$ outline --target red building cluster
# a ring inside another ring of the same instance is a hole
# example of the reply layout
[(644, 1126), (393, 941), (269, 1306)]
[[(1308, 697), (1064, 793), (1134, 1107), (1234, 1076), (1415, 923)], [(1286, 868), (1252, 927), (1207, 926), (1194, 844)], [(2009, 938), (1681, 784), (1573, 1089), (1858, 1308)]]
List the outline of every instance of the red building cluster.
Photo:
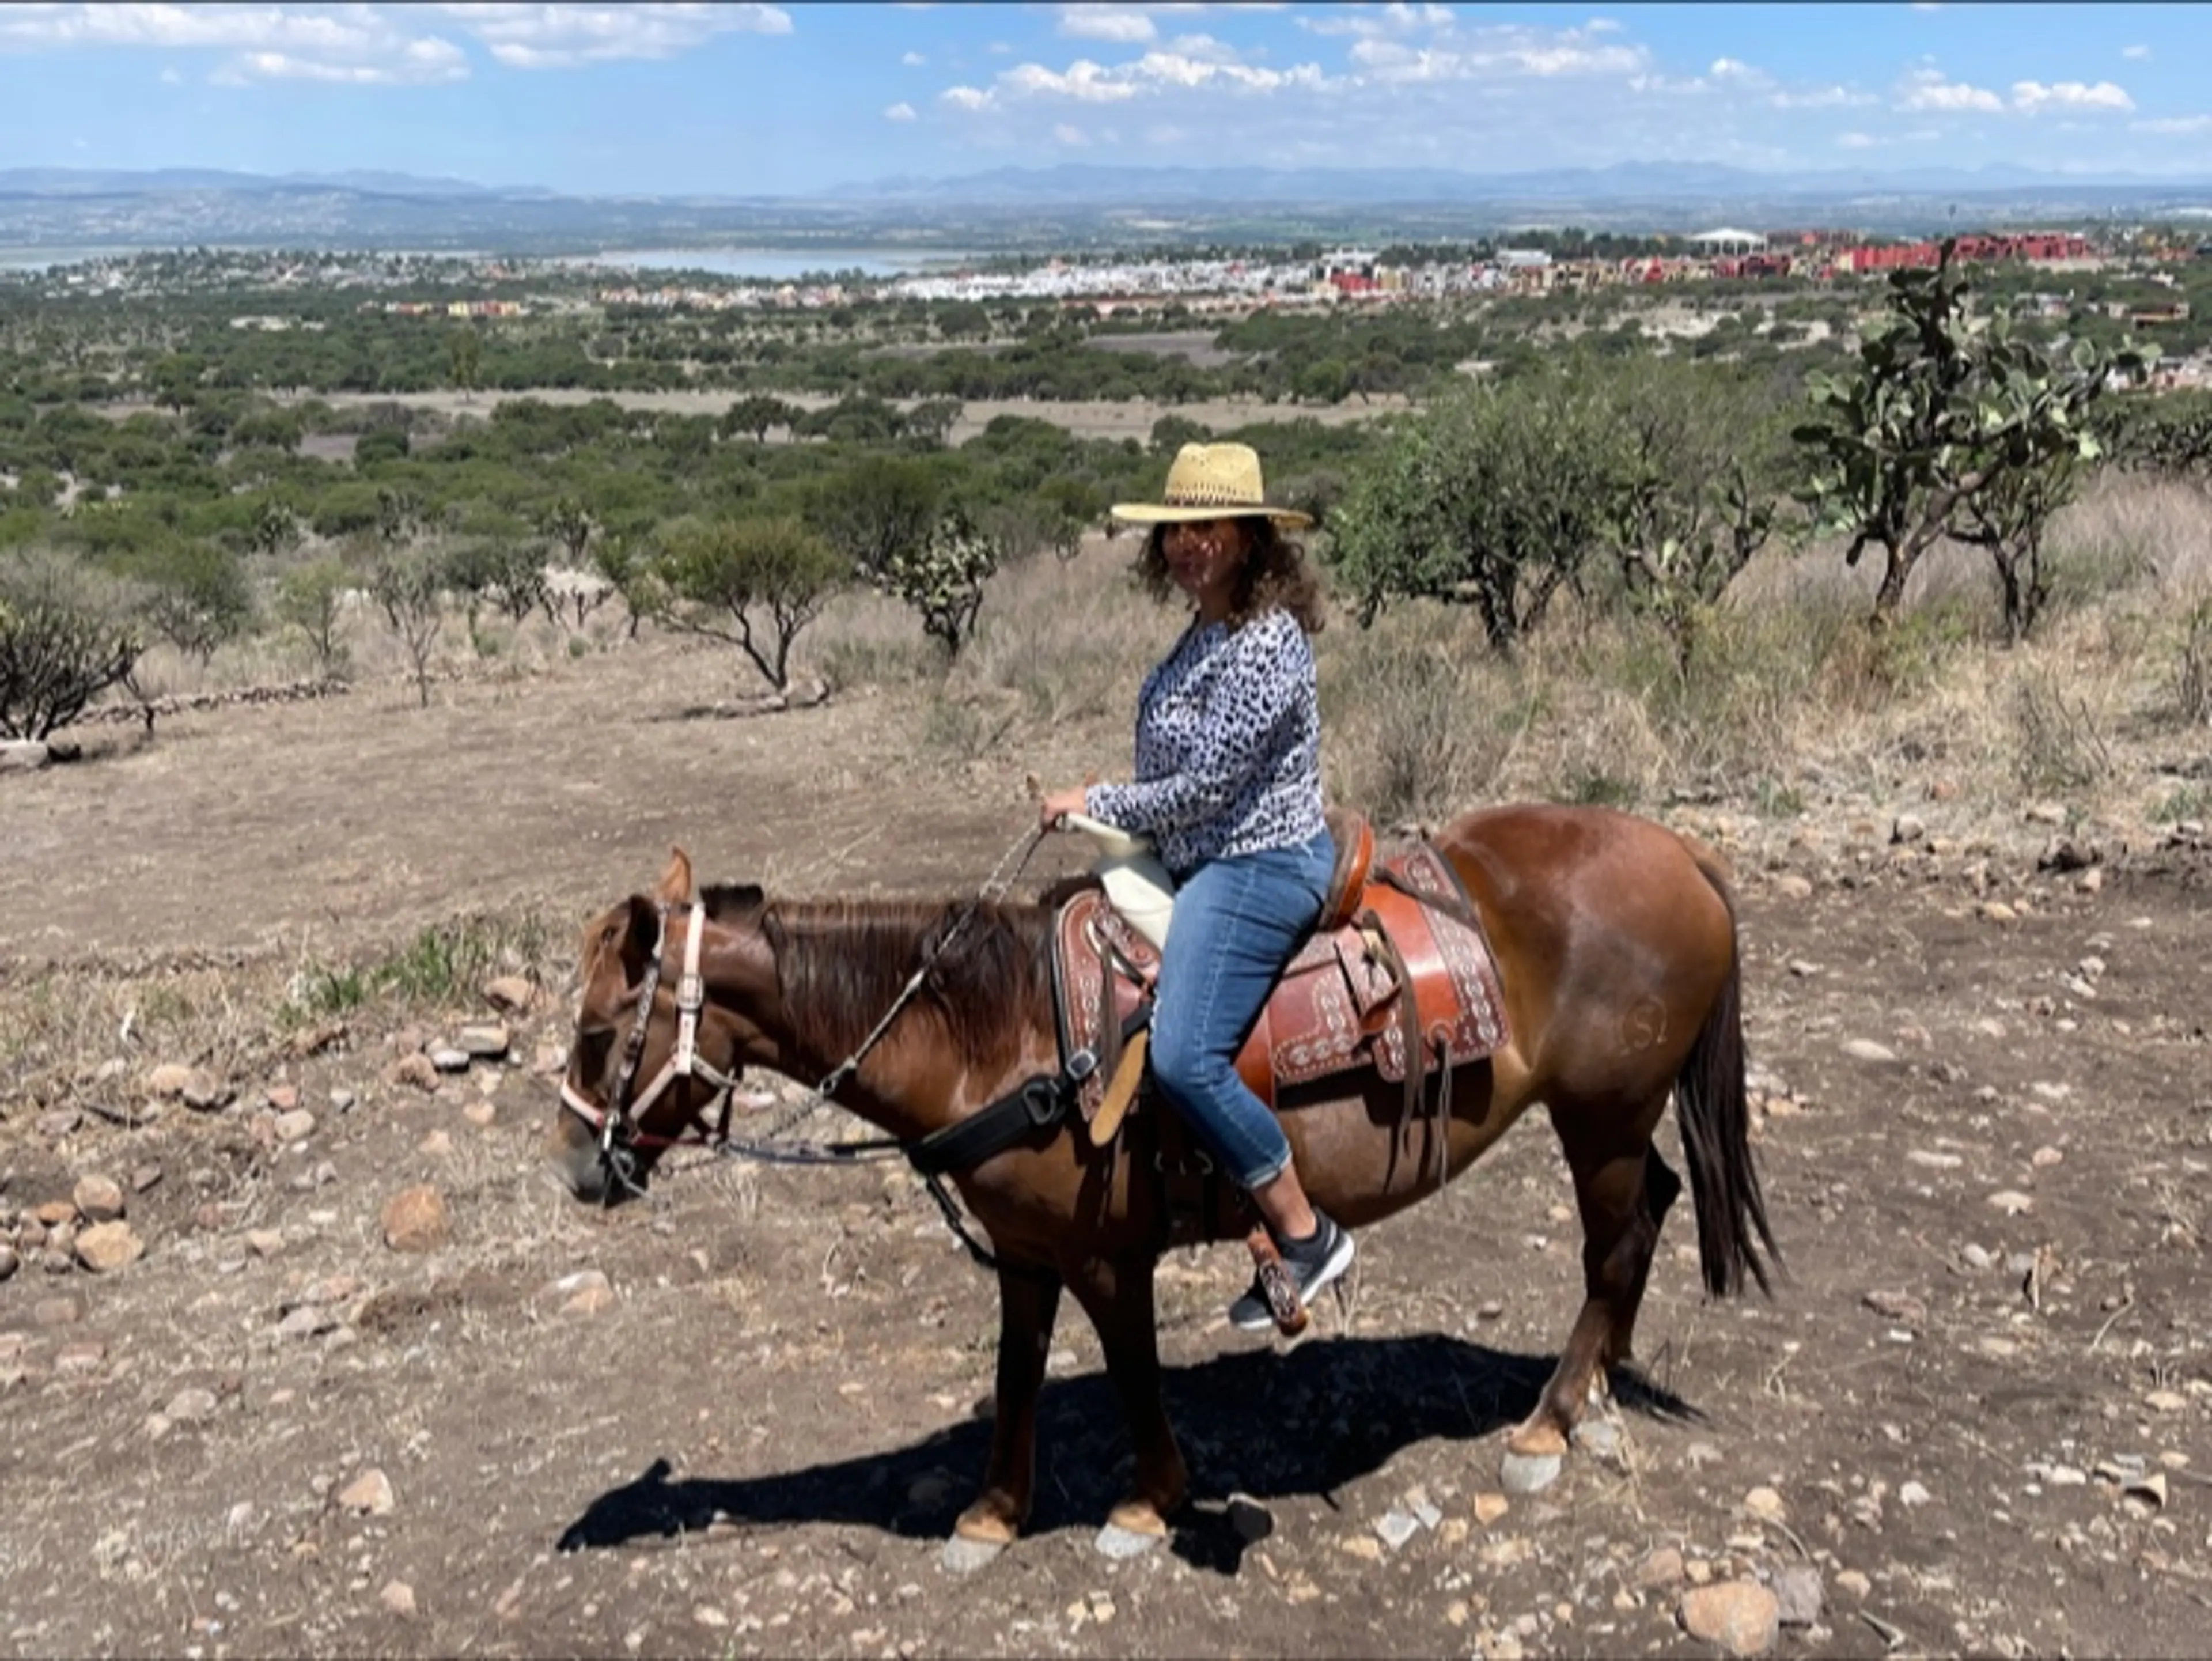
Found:
[[(2017, 234), (1966, 234), (1956, 238), (1956, 257), (1959, 261), (1991, 263), (2012, 260), (2045, 261), (2082, 259), (2094, 252), (2086, 238), (2072, 233), (2030, 233)], [(1940, 259), (1940, 244), (1934, 240), (1907, 244), (1857, 246), (1838, 251), (1834, 262), (1836, 270), (1861, 273), (1936, 267)]]

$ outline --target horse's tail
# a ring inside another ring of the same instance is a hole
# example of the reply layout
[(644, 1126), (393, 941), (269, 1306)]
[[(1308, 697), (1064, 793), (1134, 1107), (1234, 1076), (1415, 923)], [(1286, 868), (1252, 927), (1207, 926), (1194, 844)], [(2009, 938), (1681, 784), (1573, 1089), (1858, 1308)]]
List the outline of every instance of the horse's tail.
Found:
[(1741, 954), (1734, 901), (1724, 867), (1711, 851), (1686, 838), (1690, 853), (1729, 914), (1731, 960), (1724, 983), (1678, 1074), (1675, 1087), (1678, 1116), (1698, 1225), (1703, 1280), (1709, 1293), (1721, 1297), (1741, 1291), (1747, 1273), (1771, 1296), (1770, 1265), (1780, 1269), (1780, 1256), (1772, 1236), (1749, 1142), (1749, 1116), (1741, 1008)]

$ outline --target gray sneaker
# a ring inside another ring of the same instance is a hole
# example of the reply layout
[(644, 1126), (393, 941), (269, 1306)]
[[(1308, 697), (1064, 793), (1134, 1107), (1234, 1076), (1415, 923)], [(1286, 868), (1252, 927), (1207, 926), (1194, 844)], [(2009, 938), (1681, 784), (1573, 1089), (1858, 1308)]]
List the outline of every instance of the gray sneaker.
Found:
[[(1290, 1271), (1302, 1304), (1310, 1305), (1315, 1296), (1345, 1275), (1357, 1255), (1353, 1238), (1324, 1214), (1316, 1213), (1320, 1226), (1310, 1240), (1278, 1243), (1284, 1263)], [(1228, 1313), (1231, 1325), (1245, 1332), (1273, 1330), (1276, 1321), (1264, 1291), (1256, 1276), (1252, 1287), (1230, 1306)]]

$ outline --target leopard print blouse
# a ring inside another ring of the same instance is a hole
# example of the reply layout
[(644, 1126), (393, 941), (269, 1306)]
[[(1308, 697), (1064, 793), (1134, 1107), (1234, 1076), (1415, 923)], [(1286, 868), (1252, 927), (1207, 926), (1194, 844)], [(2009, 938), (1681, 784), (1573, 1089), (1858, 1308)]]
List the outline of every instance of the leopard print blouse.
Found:
[(1304, 844), (1324, 830), (1316, 666), (1310, 642), (1293, 617), (1280, 609), (1266, 611), (1233, 631), (1224, 624), (1193, 621), (1167, 655), (1146, 676), (1139, 692), (1134, 745), (1135, 782), (1091, 786), (1085, 793), (1085, 813), (1126, 830), (1151, 835), (1164, 863), (1179, 883), (1210, 860)]

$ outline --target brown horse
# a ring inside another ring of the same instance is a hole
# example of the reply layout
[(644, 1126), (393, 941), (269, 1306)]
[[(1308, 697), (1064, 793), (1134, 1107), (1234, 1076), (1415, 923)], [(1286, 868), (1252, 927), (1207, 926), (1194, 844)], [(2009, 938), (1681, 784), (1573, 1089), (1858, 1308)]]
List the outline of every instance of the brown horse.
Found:
[[(1765, 1289), (1775, 1250), (1748, 1143), (1736, 923), (1718, 857), (1656, 824), (1603, 809), (1519, 806), (1464, 814), (1435, 839), (1460, 875), (1497, 958), (1512, 1035), (1508, 1048), (1450, 1076), (1448, 1123), (1406, 1118), (1401, 1086), (1353, 1073), (1288, 1092), (1279, 1106), (1300, 1174), (1316, 1204), (1354, 1228), (1406, 1207), (1468, 1168), (1532, 1104), (1545, 1103), (1571, 1171), (1583, 1230), (1585, 1300), (1535, 1410), (1508, 1437), (1508, 1460), (1551, 1474), (1604, 1370), (1626, 1361), (1661, 1222), (1682, 1186), (1651, 1143), (1670, 1093), (1678, 1102), (1707, 1289), (1738, 1292), (1747, 1273)], [(642, 1187), (661, 1149), (697, 1134), (744, 1067), (811, 1082), (859, 1050), (963, 909), (879, 901), (768, 902), (757, 886), (708, 888), (695, 904), (689, 862), (677, 853), (653, 899), (634, 896), (588, 926), (583, 945), (580, 1008), (554, 1148), (556, 1172), (578, 1198), (599, 1202)], [(1036, 1407), (1060, 1292), (1070, 1287), (1097, 1330), (1135, 1450), (1134, 1492), (1115, 1510), (1111, 1528), (1156, 1538), (1188, 1498), (1188, 1472), (1163, 1408), (1154, 1315), (1154, 1269), (1170, 1235), (1163, 1191), (1148, 1165), (1092, 1147), (1079, 1124), (1061, 1119), (952, 1177), (998, 1255), (1001, 1314), (993, 1443), (981, 1493), (956, 1525), (974, 1556), (1012, 1541), (1031, 1511)], [(1060, 1068), (1048, 980), (1050, 912), (1038, 905), (988, 904), (977, 910), (833, 1099), (908, 1144), (966, 1119), (1027, 1079)]]

